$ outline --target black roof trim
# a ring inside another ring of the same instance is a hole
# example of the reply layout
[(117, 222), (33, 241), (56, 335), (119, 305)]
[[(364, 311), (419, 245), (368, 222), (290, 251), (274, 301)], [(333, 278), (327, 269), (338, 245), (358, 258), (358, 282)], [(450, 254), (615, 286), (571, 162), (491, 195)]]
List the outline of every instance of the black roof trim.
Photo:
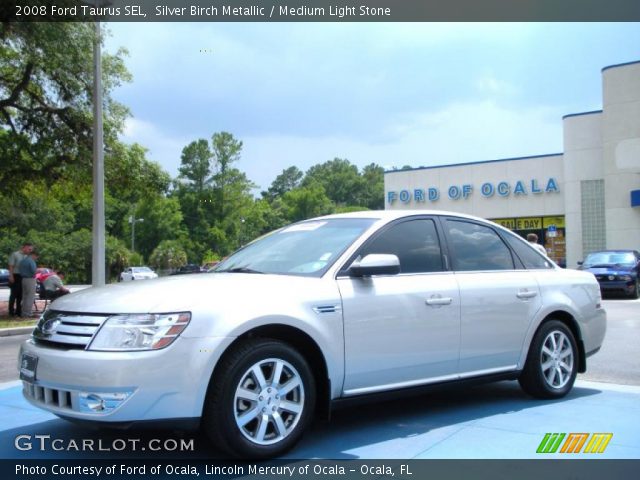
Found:
[(412, 171), (433, 169), (440, 168), (456, 167), (463, 166), (467, 166), (479, 164), (483, 164), (501, 162), (511, 161), (524, 160), (548, 157), (562, 156), (564, 154), (562, 153), (554, 153), (542, 155), (525, 156), (521, 157), (516, 157), (501, 159), (487, 160), (463, 163), (449, 164), (440, 165), (424, 167), (418, 167), (407, 169), (387, 170), (383, 173), (396, 173)]
[(603, 68), (602, 68), (601, 72), (603, 72), (610, 69), (627, 66), (636, 64), (640, 64), (640, 60), (635, 60), (637, 61), (634, 61), (607, 66)]
[(563, 116), (562, 118), (563, 120), (567, 118), (579, 116), (590, 115), (594, 114), (598, 114), (603, 113), (603, 110), (596, 110), (592, 111), (578, 113), (568, 114)]

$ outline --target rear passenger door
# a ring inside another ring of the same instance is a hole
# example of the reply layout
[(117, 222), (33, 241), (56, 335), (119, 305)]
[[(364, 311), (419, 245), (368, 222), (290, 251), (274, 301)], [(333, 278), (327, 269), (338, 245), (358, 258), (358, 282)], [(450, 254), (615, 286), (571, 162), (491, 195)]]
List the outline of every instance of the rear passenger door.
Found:
[(520, 356), (524, 339), (530, 323), (541, 306), (541, 296), (535, 277), (530, 271), (516, 267), (517, 259), (492, 226), (470, 220), (452, 217), (442, 219), (447, 238), (452, 265), (460, 289), (461, 317), (460, 373), (462, 377), (496, 373), (515, 369)]

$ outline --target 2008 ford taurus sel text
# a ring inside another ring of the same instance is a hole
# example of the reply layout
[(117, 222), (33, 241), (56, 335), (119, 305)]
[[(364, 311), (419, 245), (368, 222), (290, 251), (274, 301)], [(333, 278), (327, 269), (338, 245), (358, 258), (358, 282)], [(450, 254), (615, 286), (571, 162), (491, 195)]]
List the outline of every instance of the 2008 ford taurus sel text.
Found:
[(280, 455), (297, 442), (317, 412), (326, 413), (335, 403), (371, 394), (464, 381), (517, 379), (525, 391), (538, 398), (559, 398), (570, 392), (578, 372), (586, 371), (586, 358), (600, 349), (607, 325), (598, 283), (591, 273), (560, 269), (519, 237), (492, 222), (458, 214), (426, 211), (344, 213), (301, 222), (266, 235), (229, 256), (211, 274), (165, 278), (89, 289), (57, 299), (41, 318), (31, 338), (20, 349), (20, 371), (26, 398), (33, 404), (68, 419), (118, 425), (147, 420), (176, 420), (182, 424), (199, 423), (217, 446), (231, 455), (258, 458)]

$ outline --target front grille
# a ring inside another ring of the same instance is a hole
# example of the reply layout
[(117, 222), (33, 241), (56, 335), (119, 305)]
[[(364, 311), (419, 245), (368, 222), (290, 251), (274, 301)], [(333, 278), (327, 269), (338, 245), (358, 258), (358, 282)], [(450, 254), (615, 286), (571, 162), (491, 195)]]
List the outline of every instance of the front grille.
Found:
[(44, 387), (27, 382), (23, 382), (23, 389), (25, 395), (34, 401), (48, 406), (52, 406), (64, 409), (74, 410), (72, 402), (72, 395), (70, 391)]
[(612, 275), (598, 275), (596, 277), (599, 282), (615, 281), (616, 280), (616, 276)]
[(51, 310), (47, 310), (41, 318), (33, 333), (33, 337), (36, 343), (46, 344), (52, 346), (81, 349), (83, 349), (87, 347), (102, 324), (108, 317), (104, 315), (93, 315), (59, 312)]

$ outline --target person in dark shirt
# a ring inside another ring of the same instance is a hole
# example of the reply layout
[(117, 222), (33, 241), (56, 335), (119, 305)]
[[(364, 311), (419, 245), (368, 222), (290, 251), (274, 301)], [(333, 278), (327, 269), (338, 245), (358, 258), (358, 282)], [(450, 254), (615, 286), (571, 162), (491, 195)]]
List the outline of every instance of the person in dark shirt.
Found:
[(20, 250), (14, 251), (9, 257), (8, 264), (10, 293), (8, 310), (9, 315), (21, 316), (22, 286), (22, 278), (18, 271), (18, 265), (33, 249), (33, 245), (29, 242), (24, 242)]
[(22, 291), (21, 314), (22, 317), (31, 317), (36, 293), (36, 282), (35, 275), (37, 267), (36, 262), (38, 255), (34, 249), (25, 258), (21, 260), (18, 266), (18, 271), (22, 279)]

